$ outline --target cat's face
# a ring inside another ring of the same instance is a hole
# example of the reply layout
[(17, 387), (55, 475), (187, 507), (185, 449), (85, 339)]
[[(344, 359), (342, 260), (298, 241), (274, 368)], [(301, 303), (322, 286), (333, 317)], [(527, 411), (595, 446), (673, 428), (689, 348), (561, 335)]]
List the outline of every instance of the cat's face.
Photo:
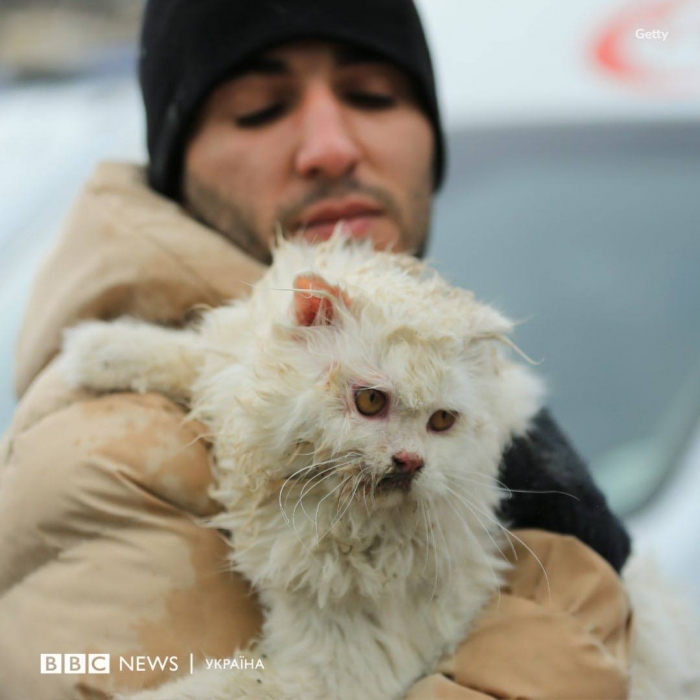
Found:
[[(454, 301), (455, 309), (416, 308), (394, 288), (374, 293), (343, 288), (316, 275), (296, 276), (294, 299), (286, 317), (273, 323), (269, 334), (262, 335), (249, 371), (250, 398), (240, 402), (238, 424), (250, 426), (242, 450), (248, 445), (264, 468), (269, 490), (294, 487), (303, 490), (309, 503), (324, 500), (335, 509), (338, 502), (359, 504), (368, 511), (439, 498), (477, 497), (480, 502), (487, 500), (503, 447), (512, 432), (522, 430), (537, 406), (539, 385), (527, 371), (501, 356), (492, 338), (510, 325), (494, 311), (458, 295)], [(424, 295), (419, 282), (409, 282), (406, 289)], [(461, 321), (462, 329), (438, 327)], [(443, 287), (440, 304), (448, 306)]]
[(451, 479), (462, 477), (465, 455), (472, 450), (472, 437), (484, 434), (484, 421), (465, 366), (458, 359), (457, 349), (401, 334), (376, 338), (376, 345), (368, 350), (360, 327), (355, 333), (343, 334), (335, 339), (337, 359), (324, 369), (325, 380), (316, 384), (309, 398), (309, 410), (313, 404), (317, 408), (314, 422), (318, 433), (310, 438), (321, 458), (328, 454), (347, 455), (348, 468), (337, 469), (337, 476), (327, 479), (327, 487), (351, 490), (362, 500), (368, 498), (373, 506), (388, 507), (409, 500), (434, 495), (450, 488)]

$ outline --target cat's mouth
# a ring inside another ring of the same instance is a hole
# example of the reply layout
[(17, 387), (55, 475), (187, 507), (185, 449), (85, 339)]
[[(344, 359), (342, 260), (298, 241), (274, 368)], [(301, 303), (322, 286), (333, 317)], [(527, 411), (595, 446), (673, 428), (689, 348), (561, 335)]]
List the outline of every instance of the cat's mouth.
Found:
[(392, 473), (385, 476), (375, 483), (373, 490), (374, 494), (384, 494), (400, 492), (409, 493), (414, 479), (414, 474), (396, 473)]
[(380, 494), (408, 493), (416, 477), (424, 467), (424, 461), (422, 457), (417, 454), (402, 451), (392, 456), (392, 465), (391, 470), (374, 483), (373, 493)]

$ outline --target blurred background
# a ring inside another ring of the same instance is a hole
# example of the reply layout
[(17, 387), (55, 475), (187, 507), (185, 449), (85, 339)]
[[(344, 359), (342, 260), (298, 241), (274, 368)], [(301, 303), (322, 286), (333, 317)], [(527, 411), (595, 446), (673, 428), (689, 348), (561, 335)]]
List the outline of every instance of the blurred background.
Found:
[[(453, 282), (469, 288), (520, 322), (516, 340), (548, 380), (552, 411), (593, 468), (616, 511), (626, 519), (641, 548), (655, 550), (668, 572), (700, 597), (700, 486), (700, 0), (533, 0), (417, 0), (433, 49), (449, 142), (449, 176), (437, 203), (430, 257)], [(134, 69), (142, 0), (0, 0), (0, 430), (10, 422), (14, 406), (12, 375), (14, 345), (31, 280), (76, 193), (100, 159), (145, 161), (144, 128)], [(666, 39), (639, 37), (640, 32), (666, 32)]]

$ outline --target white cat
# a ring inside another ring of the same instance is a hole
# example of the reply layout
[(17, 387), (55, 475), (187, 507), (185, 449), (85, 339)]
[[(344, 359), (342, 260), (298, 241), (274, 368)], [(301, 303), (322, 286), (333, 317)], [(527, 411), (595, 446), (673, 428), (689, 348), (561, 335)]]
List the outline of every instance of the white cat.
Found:
[(339, 234), (316, 246), (280, 241), (272, 267), (247, 299), (205, 313), (196, 327), (176, 331), (131, 320), (87, 323), (67, 332), (62, 367), (71, 383), (97, 390), (158, 391), (191, 404), (193, 415), (211, 428), (217, 484), (212, 494), (226, 509), (212, 524), (232, 532), (231, 565), (255, 585), (266, 613), (262, 639), (249, 655), (262, 658), (265, 671), (202, 671), (155, 690), (128, 696), (134, 700), (390, 700), (403, 697), (410, 685), (456, 647), (500, 582), (504, 569), (502, 527), (493, 515), (500, 495), (495, 483), (501, 455), (514, 434), (523, 434), (541, 404), (542, 384), (529, 368), (509, 358), (511, 323), (492, 308), (476, 302), (471, 293), (454, 288), (411, 256), (373, 252), (369, 244), (351, 244)]

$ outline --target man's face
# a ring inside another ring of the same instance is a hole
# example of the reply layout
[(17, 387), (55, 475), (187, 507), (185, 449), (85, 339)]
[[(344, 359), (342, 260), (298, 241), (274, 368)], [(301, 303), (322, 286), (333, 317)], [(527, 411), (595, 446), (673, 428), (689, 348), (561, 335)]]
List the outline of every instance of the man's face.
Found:
[(370, 237), (377, 249), (420, 251), (426, 239), (432, 199), (434, 136), (430, 122), (418, 105), (407, 77), (394, 66), (329, 42), (309, 41), (284, 45), (266, 52), (249, 63), (236, 77), (217, 88), (207, 100), (185, 151), (183, 195), (188, 210), (260, 260), (269, 260), (271, 244), (279, 227), (287, 235), (300, 234), (312, 242), (327, 239), (339, 220), (353, 237)]

